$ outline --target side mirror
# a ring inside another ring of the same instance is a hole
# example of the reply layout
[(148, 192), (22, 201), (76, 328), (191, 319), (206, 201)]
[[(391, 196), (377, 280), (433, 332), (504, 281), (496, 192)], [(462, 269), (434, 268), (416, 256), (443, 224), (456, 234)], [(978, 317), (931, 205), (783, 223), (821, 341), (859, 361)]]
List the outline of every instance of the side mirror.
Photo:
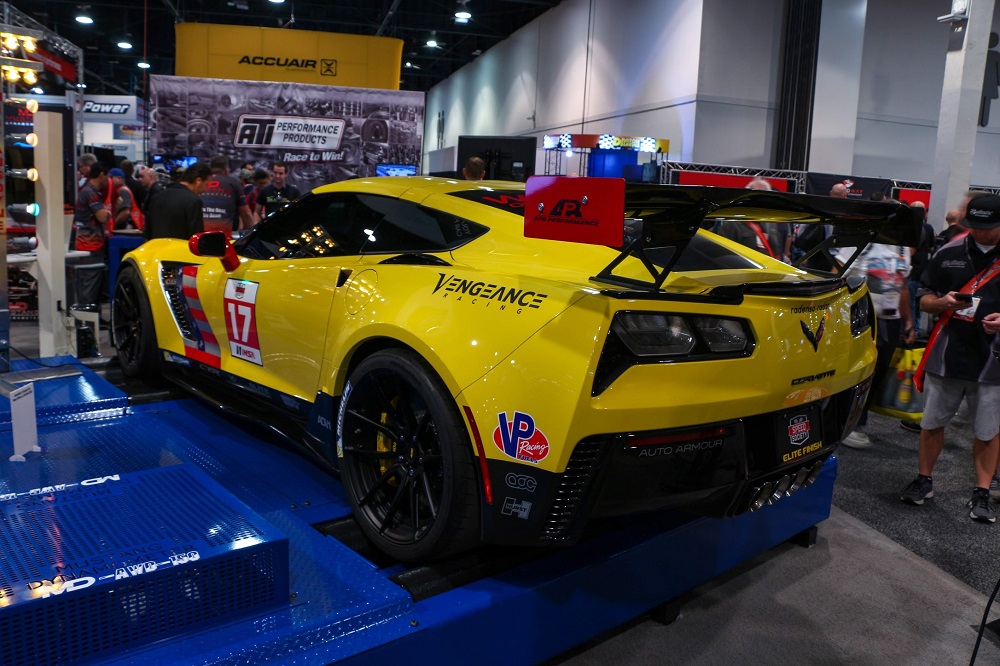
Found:
[(189, 249), (194, 255), (202, 257), (220, 257), (224, 270), (231, 272), (240, 266), (240, 259), (222, 231), (211, 231), (193, 235), (189, 240)]

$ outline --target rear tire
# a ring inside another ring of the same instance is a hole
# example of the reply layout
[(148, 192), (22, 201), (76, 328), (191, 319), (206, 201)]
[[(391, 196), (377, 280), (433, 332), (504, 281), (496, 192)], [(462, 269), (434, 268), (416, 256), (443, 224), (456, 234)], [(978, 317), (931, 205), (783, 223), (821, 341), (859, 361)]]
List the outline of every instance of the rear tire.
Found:
[(161, 371), (160, 356), (153, 317), (144, 284), (137, 270), (132, 265), (125, 265), (119, 272), (115, 287), (111, 313), (111, 327), (113, 339), (120, 365), (126, 377), (141, 377), (154, 380), (159, 378)]
[(409, 350), (387, 350), (369, 356), (351, 373), (337, 417), (338, 452), (343, 483), (360, 527), (377, 548), (397, 560), (410, 562), (434, 559), (466, 550), (478, 543), (480, 533), (479, 492), (470, 440), (455, 403), (446, 388), (427, 363)]

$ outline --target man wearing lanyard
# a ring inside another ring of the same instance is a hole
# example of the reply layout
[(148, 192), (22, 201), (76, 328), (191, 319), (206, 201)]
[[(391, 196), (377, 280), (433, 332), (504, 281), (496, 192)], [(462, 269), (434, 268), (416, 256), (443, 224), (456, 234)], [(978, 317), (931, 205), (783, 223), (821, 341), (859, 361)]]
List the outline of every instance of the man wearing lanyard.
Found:
[(990, 482), (996, 468), (1000, 446), (1000, 364), (997, 358), (1000, 348), (997, 334), (1000, 330), (1000, 197), (992, 194), (977, 195), (969, 201), (963, 224), (970, 230), (968, 235), (945, 245), (931, 258), (921, 279), (920, 309), (939, 317), (914, 380), (926, 397), (921, 426), (918, 460), (919, 474), (902, 492), (901, 501), (919, 506), (933, 496), (932, 470), (944, 444), (944, 429), (956, 412), (964, 395), (968, 403), (974, 430), (973, 451), (976, 485), (968, 505), (972, 520), (989, 523), (996, 521), (995, 507), (989, 495)]

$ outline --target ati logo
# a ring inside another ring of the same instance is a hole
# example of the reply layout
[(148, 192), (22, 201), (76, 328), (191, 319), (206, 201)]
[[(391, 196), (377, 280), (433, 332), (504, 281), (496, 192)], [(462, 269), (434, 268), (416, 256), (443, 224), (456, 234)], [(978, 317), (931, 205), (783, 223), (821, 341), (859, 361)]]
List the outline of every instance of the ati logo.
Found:
[(499, 425), (493, 432), (493, 441), (506, 455), (512, 458), (536, 464), (545, 458), (549, 452), (549, 444), (544, 434), (536, 428), (534, 419), (529, 415), (515, 410), (512, 421), (508, 421), (506, 412), (498, 414)]
[(234, 140), (235, 145), (244, 146), (263, 146), (270, 145), (277, 122), (275, 118), (241, 118)]
[(557, 202), (554, 207), (550, 210), (549, 214), (553, 216), (572, 217), (582, 218), (582, 205), (581, 201), (573, 199), (562, 199)]
[(532, 503), (526, 500), (518, 501), (514, 498), (510, 497), (506, 497), (502, 509), (502, 515), (516, 515), (519, 519), (527, 520), (530, 514)]
[(810, 433), (810, 424), (807, 415), (798, 415), (791, 419), (788, 426), (788, 433), (790, 442), (794, 445), (800, 446), (808, 440)]

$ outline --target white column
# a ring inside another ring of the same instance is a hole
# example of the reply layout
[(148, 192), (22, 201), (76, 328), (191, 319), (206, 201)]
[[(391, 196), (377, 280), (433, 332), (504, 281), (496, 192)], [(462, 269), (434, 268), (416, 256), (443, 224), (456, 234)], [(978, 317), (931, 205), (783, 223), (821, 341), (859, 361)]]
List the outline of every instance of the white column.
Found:
[(823, 2), (822, 7), (808, 170), (822, 173), (852, 174), (862, 66), (862, 56), (867, 8), (867, 0), (839, 0), (835, 2)]
[(35, 165), (40, 175), (35, 185), (36, 200), (42, 210), (36, 220), (39, 329), (39, 349), (41, 357), (72, 354), (69, 332), (64, 314), (67, 310), (65, 256), (68, 242), (69, 226), (63, 203), (63, 143), (62, 116), (49, 112), (34, 113), (34, 130), (39, 138), (39, 144), (34, 150)]
[(942, 225), (947, 210), (959, 203), (969, 186), (977, 133), (977, 126), (988, 45), (994, 11), (994, 0), (969, 0), (969, 19), (952, 23), (946, 59), (934, 161), (931, 202), (928, 219)]

